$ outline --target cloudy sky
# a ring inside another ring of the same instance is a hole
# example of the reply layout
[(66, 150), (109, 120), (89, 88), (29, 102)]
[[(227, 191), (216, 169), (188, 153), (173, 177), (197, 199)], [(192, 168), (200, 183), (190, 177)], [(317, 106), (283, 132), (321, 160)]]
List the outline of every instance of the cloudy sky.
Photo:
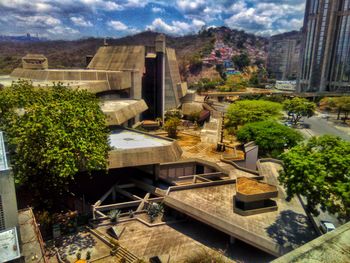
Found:
[(52, 39), (75, 39), (88, 36), (103, 37), (120, 37), (147, 30), (152, 30), (173, 35), (184, 35), (196, 32), (204, 26), (228, 26), (232, 28), (240, 29), (261, 35), (268, 35), (301, 29), (305, 5), (305, 0), (0, 0), (0, 35), (18, 35), (29, 33)]

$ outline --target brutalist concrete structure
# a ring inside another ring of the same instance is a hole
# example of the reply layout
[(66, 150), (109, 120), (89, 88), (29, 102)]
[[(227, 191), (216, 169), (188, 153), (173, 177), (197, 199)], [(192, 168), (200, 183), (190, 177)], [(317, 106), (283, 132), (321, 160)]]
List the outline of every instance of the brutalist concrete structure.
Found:
[(306, 3), (306, 8), (303, 29), (303, 39), (300, 66), (300, 70), (297, 88), (299, 92), (350, 92), (350, 2), (346, 0), (308, 0)]
[(271, 198), (278, 198), (278, 191), (276, 186), (271, 185), (248, 178), (242, 177), (237, 179), (236, 188), (236, 192), (234, 205), (234, 211), (239, 214), (243, 216), (247, 216), (257, 214), (274, 211), (278, 209), (275, 201), (271, 200)]
[(3, 133), (0, 130), (0, 231), (18, 226), (18, 217), (17, 202), (14, 181), (13, 175), (10, 168), (7, 160), (7, 156), (4, 143)]
[(48, 69), (48, 61), (46, 57), (40, 54), (27, 54), (26, 56), (22, 58), (22, 64), (24, 69)]
[(271, 78), (274, 78), (278, 80), (287, 80), (296, 79), (298, 75), (299, 66), (299, 62), (301, 42), (301, 32), (296, 31), (289, 32), (272, 36), (269, 42), (268, 54), (267, 65), (267, 69)]
[[(164, 35), (157, 35), (154, 46), (106, 46), (100, 47), (95, 55), (91, 60), (86, 69), (48, 69), (47, 59), (42, 55), (36, 55), (30, 54), (23, 58), (23, 66), (14, 70), (10, 75), (15, 79), (20, 78), (32, 80), (34, 85), (43, 87), (59, 81), (71, 88), (76, 89), (84, 89), (97, 94), (101, 97), (107, 97), (113, 94), (113, 98), (121, 101), (128, 100), (143, 100), (147, 106), (147, 108), (140, 104), (139, 109), (143, 109), (143, 112), (138, 112), (132, 117), (133, 121), (129, 123), (136, 122), (142, 119), (150, 119), (163, 118), (166, 110), (177, 108), (181, 105), (181, 99), (186, 95), (187, 89), (187, 84), (181, 81), (175, 50), (170, 48), (166, 47), (166, 40)], [(114, 125), (122, 123), (110, 123)], [(125, 105), (128, 103), (121, 103)]]

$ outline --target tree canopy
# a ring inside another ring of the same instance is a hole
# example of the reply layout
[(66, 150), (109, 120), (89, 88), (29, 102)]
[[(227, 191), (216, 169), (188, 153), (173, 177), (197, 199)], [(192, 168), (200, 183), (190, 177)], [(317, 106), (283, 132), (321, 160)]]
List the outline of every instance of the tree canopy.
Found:
[(293, 148), (289, 151), (281, 155), (284, 165), (284, 171), (280, 174), (279, 179), (286, 189), (289, 198), (299, 194), (307, 198), (307, 207), (313, 214), (318, 215), (317, 207), (319, 205), (322, 210), (336, 215), (341, 219), (350, 220), (350, 143), (334, 136), (324, 135), (324, 136), (311, 138), (307, 143), (301, 144)]
[(90, 171), (98, 169), (106, 169), (109, 146), (108, 141), (108, 132), (105, 122), (105, 117), (99, 106), (97, 98), (86, 91), (72, 90), (57, 84), (50, 88), (34, 88), (31, 82), (21, 80), (0, 91), (0, 115), (1, 127), (7, 134), (12, 155), (11, 159), (16, 182), (28, 186), (37, 191), (41, 191), (57, 187), (63, 190), (65, 185), (79, 171)]
[(295, 98), (283, 101), (283, 106), (286, 111), (287, 111), (288, 115), (292, 117), (292, 121), (294, 125), (298, 124), (302, 117), (309, 117), (313, 116), (314, 113), (316, 108), (316, 104), (312, 102), (310, 102), (306, 99), (305, 98), (295, 97)]
[(226, 116), (228, 120), (226, 125), (236, 128), (243, 125), (247, 123), (253, 122), (264, 121), (264, 120), (277, 118), (281, 116), (282, 105), (279, 103), (269, 101), (261, 100), (240, 100), (242, 101), (237, 101), (229, 106), (227, 112)]
[(238, 67), (239, 70), (242, 70), (250, 65), (251, 63), (250, 59), (247, 53), (243, 53), (239, 55), (237, 55), (232, 57), (232, 60), (235, 66)]
[(254, 140), (259, 147), (259, 154), (264, 156), (268, 156), (277, 157), (286, 149), (294, 146), (303, 139), (302, 135), (298, 132), (277, 122), (268, 120), (269, 121), (256, 122), (247, 124), (238, 130), (237, 134), (237, 139), (242, 142), (246, 143)]
[(178, 130), (178, 126), (181, 124), (181, 120), (177, 117), (172, 117), (170, 118), (169, 118), (165, 121), (164, 128), (167, 132), (169, 137), (172, 138), (176, 138)]
[(343, 96), (341, 97), (327, 97), (323, 98), (320, 102), (320, 108), (323, 109), (331, 111), (337, 111), (338, 113), (338, 119), (340, 119), (340, 116), (342, 112), (344, 115), (344, 119), (343, 117), (344, 122), (347, 120), (350, 112), (350, 96)]

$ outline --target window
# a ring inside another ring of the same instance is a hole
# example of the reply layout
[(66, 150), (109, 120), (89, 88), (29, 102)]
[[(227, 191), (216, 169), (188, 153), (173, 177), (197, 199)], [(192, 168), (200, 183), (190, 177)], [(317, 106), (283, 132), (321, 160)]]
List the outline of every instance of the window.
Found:
[(1, 195), (0, 196), (0, 231), (5, 229), (5, 220), (4, 216), (3, 205)]

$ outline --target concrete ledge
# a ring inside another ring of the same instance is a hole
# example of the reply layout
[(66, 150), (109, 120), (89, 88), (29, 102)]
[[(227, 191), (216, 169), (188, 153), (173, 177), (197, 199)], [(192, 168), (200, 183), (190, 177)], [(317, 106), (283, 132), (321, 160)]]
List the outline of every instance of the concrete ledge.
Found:
[(269, 212), (277, 211), (278, 209), (278, 207), (277, 206), (261, 208), (260, 209), (242, 210), (234, 206), (234, 211), (238, 214), (242, 215), (243, 216), (248, 216), (258, 214)]
[(148, 109), (148, 108), (144, 100), (119, 99), (117, 100), (105, 100), (101, 101), (100, 106), (102, 110), (106, 116), (107, 125), (111, 126), (112, 125), (121, 125), (126, 122), (130, 119), (134, 118), (143, 112)]
[(267, 192), (265, 193), (248, 195), (240, 193), (237, 188), (237, 184), (236, 185), (236, 189), (237, 189), (236, 194), (236, 198), (243, 202), (251, 202), (263, 200), (273, 198), (277, 198), (278, 196), (278, 192), (277, 190), (273, 192)]
[(245, 168), (238, 165), (232, 161), (221, 158), (220, 162), (221, 161), (225, 163), (229, 164), (235, 167), (236, 169), (246, 172), (253, 174), (257, 176), (260, 176), (259, 172), (257, 171)]

